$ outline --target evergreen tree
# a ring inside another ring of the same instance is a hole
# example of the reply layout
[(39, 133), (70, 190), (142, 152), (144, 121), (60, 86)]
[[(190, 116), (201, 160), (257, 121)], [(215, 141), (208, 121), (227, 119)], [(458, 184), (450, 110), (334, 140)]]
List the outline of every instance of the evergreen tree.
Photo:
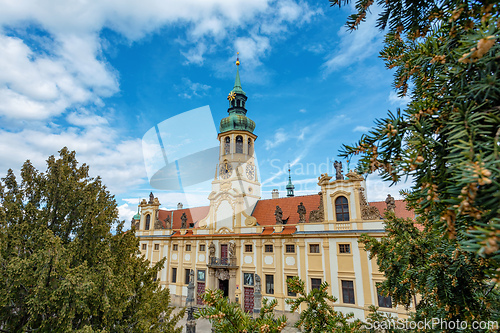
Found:
[[(421, 217), (422, 224), (431, 229), (435, 237), (445, 237), (463, 249), (474, 252), (483, 257), (492, 259), (487, 261), (488, 274), (495, 279), (500, 278), (500, 155), (500, 75), (499, 70), (500, 4), (496, 1), (465, 1), (459, 0), (423, 1), (378, 0), (377, 5), (382, 8), (378, 23), (379, 28), (386, 30), (385, 46), (381, 54), (388, 68), (395, 70), (394, 85), (400, 96), (408, 96), (411, 101), (405, 111), (389, 112), (388, 117), (376, 121), (376, 127), (352, 146), (344, 145), (341, 155), (346, 157), (361, 154), (359, 172), (380, 172), (385, 180), (396, 182), (409, 176), (413, 181), (412, 189), (406, 195), (407, 204)], [(374, 0), (356, 0), (356, 13), (350, 17), (347, 24), (350, 29), (356, 29), (366, 17)], [(349, 0), (330, 0), (331, 4), (346, 5)]]
[(277, 318), (274, 317), (274, 309), (278, 304), (276, 300), (269, 301), (264, 297), (261, 309), (258, 318), (253, 318), (251, 313), (247, 313), (243, 311), (238, 303), (231, 303), (228, 299), (223, 296), (222, 290), (207, 290), (201, 297), (206, 307), (199, 309), (199, 313), (195, 314), (195, 318), (206, 318), (211, 322), (214, 332), (223, 333), (274, 333), (281, 332), (286, 325), (287, 318), (284, 315)]
[(296, 276), (287, 280), (288, 290), (297, 294), (297, 298), (293, 299), (287, 299), (286, 302), (291, 305), (290, 311), (293, 312), (299, 309), (303, 303), (304, 308), (300, 314), (299, 319), (294, 326), (305, 330), (305, 332), (316, 333), (330, 332), (351, 333), (362, 332), (361, 328), (362, 322), (357, 319), (353, 320), (355, 314), (351, 313), (345, 315), (341, 312), (335, 311), (331, 303), (335, 303), (337, 299), (328, 293), (328, 282), (323, 282), (318, 289), (314, 289), (308, 294), (305, 289), (305, 283)]
[[(380, 239), (362, 235), (360, 241), (365, 243), (366, 249), (370, 254), (370, 258), (376, 260), (380, 271), (384, 273), (386, 279), (377, 286), (380, 292), (392, 298), (393, 303), (401, 305), (407, 308), (416, 304), (415, 310), (410, 319), (418, 322), (431, 321), (434, 317), (449, 321), (471, 322), (475, 321), (500, 321), (500, 295), (495, 283), (486, 277), (485, 270), (488, 261), (470, 252), (460, 249), (455, 242), (451, 242), (446, 238), (435, 237), (430, 229), (419, 230), (412, 219), (404, 219), (398, 218), (391, 212), (387, 212), (385, 216), (385, 228), (387, 232), (387, 236)], [(440, 327), (433, 327), (429, 332), (450, 331)]]
[[(88, 165), (78, 165), (74, 153), (63, 147), (58, 158), (51, 156), (47, 161), (46, 173), (39, 173), (28, 160), (23, 166), (19, 183), (11, 169), (0, 183), (0, 329), (4, 332), (61, 332), (74, 331), (91, 332), (98, 331), (105, 332), (180, 332), (180, 328), (175, 329), (175, 324), (183, 315), (183, 311), (171, 317), (173, 307), (169, 307), (170, 296), (167, 289), (162, 290), (155, 280), (163, 265), (164, 260), (151, 267), (148, 261), (139, 256), (138, 241), (133, 230), (123, 232), (123, 222), (119, 222), (116, 202), (98, 178), (90, 178)], [(111, 226), (118, 222), (115, 234), (111, 234)]]
[[(414, 226), (414, 222), (397, 219), (392, 215), (386, 215), (388, 237), (381, 240), (365, 237), (364, 241), (387, 278), (381, 289), (398, 303), (407, 306), (412, 302), (417, 303), (416, 319), (436, 317), (449, 320), (456, 318), (469, 321), (489, 318), (498, 320), (498, 302), (500, 271), (500, 153), (500, 83), (499, 68), (500, 6), (497, 1), (464, 1), (460, 0), (424, 1), (377, 0), (377, 4), (382, 10), (377, 22), (379, 28), (385, 31), (385, 44), (381, 54), (388, 68), (394, 70), (394, 86), (400, 97), (409, 96), (410, 102), (404, 111), (389, 112), (387, 117), (377, 120), (374, 128), (353, 145), (343, 145), (341, 156), (349, 158), (360, 154), (358, 171), (365, 173), (379, 172), (386, 181), (396, 182), (408, 178), (412, 180), (411, 189), (403, 193), (409, 208), (414, 210), (423, 232)], [(347, 23), (348, 29), (355, 30), (368, 16), (374, 0), (355, 0), (356, 13), (350, 16)], [(329, 0), (333, 5), (346, 6), (350, 0)]]

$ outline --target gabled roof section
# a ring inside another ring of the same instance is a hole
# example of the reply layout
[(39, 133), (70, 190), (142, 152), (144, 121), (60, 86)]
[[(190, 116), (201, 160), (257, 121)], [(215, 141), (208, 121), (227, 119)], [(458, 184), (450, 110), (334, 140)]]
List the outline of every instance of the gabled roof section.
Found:
[(173, 220), (172, 229), (180, 229), (182, 224), (181, 215), (186, 212), (187, 221), (186, 222), (188, 229), (191, 222), (195, 224), (205, 217), (206, 217), (209, 211), (209, 206), (202, 206), (200, 207), (189, 208), (174, 210), (164, 210), (160, 209), (158, 214), (159, 216), (159, 220), (162, 222), (164, 229), (166, 226), (165, 220), (169, 215), (172, 222)]
[[(395, 200), (395, 213), (396, 217), (401, 218), (408, 218), (415, 219), (415, 214), (413, 210), (410, 211), (406, 209), (406, 204), (404, 200)], [(387, 205), (384, 201), (379, 201), (375, 202), (370, 202), (369, 205), (372, 206), (376, 207), (379, 211), (382, 217), (384, 216)]]
[(286, 197), (275, 199), (259, 200), (252, 214), (252, 216), (256, 218), (259, 225), (275, 225), (276, 221), (274, 213), (277, 205), (283, 210), (283, 220), (288, 219), (287, 224), (297, 224), (299, 221), (299, 215), (297, 212), (298, 205), (302, 202), (306, 209), (306, 223), (309, 222), (309, 215), (311, 210), (317, 210), (320, 202), (320, 196), (317, 194), (313, 195)]

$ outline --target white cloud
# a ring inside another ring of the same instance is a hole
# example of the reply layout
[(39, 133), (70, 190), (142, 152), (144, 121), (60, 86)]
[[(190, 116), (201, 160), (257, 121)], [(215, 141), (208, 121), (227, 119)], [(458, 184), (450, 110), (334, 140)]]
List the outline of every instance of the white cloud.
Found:
[(101, 176), (103, 182), (113, 194), (122, 193), (132, 186), (136, 186), (146, 181), (146, 176), (142, 158), (141, 143), (140, 139), (130, 140), (122, 140), (118, 138), (118, 133), (107, 126), (83, 128), (69, 127), (63, 130), (54, 129), (48, 126), (41, 125), (31, 129), (27, 128), (17, 132), (0, 130), (0, 150), (2, 154), (0, 161), (0, 174), (4, 175), (9, 167), (18, 171), (26, 159), (30, 160), (36, 168), (42, 171), (46, 168), (45, 160), (51, 155), (58, 155), (58, 151), (64, 146), (77, 152), (77, 158), (80, 163), (87, 163), (90, 167), (91, 176)]
[(306, 113), (307, 111), (307, 110), (303, 108), (298, 111), (301, 113)]
[(185, 98), (190, 99), (193, 97), (201, 97), (206, 95), (211, 86), (200, 83), (193, 82), (187, 78), (183, 78), (182, 80), (183, 86), (178, 88), (182, 91), (178, 96)]
[(402, 107), (406, 107), (406, 106), (411, 100), (411, 98), (407, 95), (401, 98), (399, 97), (395, 91), (391, 91), (387, 100), (393, 105), (395, 106)]
[(359, 62), (362, 60), (367, 58), (377, 52), (380, 48), (383, 35), (376, 26), (376, 22), (380, 10), (377, 6), (372, 6), (372, 11), (369, 15), (368, 13), (366, 22), (362, 22), (357, 30), (352, 32), (346, 31), (346, 27), (342, 26), (339, 31), (338, 34), (341, 39), (340, 44), (335, 46), (335, 50), (327, 58), (329, 59), (323, 64), (324, 70), (324, 74), (327, 75), (337, 70)]
[(18, 119), (44, 119), (61, 114), (69, 107), (84, 103), (102, 104), (101, 97), (109, 96), (118, 90), (118, 84), (115, 76), (105, 63), (96, 59), (99, 47), (94, 36), (61, 36), (59, 43), (52, 43), (52, 55), (38, 54), (32, 50), (19, 38), (0, 35), (0, 98), (2, 102), (0, 106), (0, 116)]
[(266, 150), (272, 149), (272, 148), (276, 147), (287, 140), (287, 135), (284, 130), (283, 128), (279, 128), (274, 134), (273, 138), (265, 141), (265, 142), (264, 146)]
[(196, 47), (191, 48), (186, 52), (182, 52), (181, 50), (181, 54), (188, 60), (186, 60), (186, 64), (191, 64), (202, 65), (204, 61), (204, 57), (203, 56), (207, 49), (205, 44), (201, 42), (199, 42), (196, 46)]
[(259, 59), (264, 56), (265, 56), (266, 52), (270, 50), (270, 41), (268, 37), (256, 35), (253, 35), (249, 37), (243, 37), (237, 38), (234, 44), (235, 49), (240, 53), (240, 59), (244, 62), (246, 67), (255, 67), (261, 64)]
[(411, 186), (412, 180), (410, 179), (407, 181), (402, 181), (390, 187), (391, 182), (382, 180), (382, 178), (377, 174), (371, 174), (367, 176), (366, 185), (366, 189), (367, 201), (372, 202), (379, 201), (383, 201), (387, 198), (387, 194), (391, 194), (395, 199), (402, 199), (402, 197), (399, 193), (400, 190), (409, 189)]
[[(185, 56), (189, 64), (203, 64), (208, 42), (223, 47), (227, 46), (226, 40), (235, 29), (242, 28), (250, 35), (233, 38), (235, 46), (248, 61), (249, 66), (260, 64), (259, 58), (266, 55), (270, 48), (269, 36), (259, 31), (263, 22), (269, 22), (286, 30), (286, 25), (290, 23), (305, 22), (317, 13), (304, 3), (290, 0), (257, 0), (253, 1), (235, 0), (203, 0), (169, 1), (145, 0), (140, 2), (129, 0), (107, 0), (86, 2), (54, 0), (38, 1), (19, 0), (3, 3), (0, 13), (0, 104), (0, 116), (17, 119), (48, 119), (63, 113), (69, 108), (91, 104), (102, 105), (101, 98), (110, 96), (119, 90), (118, 75), (106, 62), (101, 53), (103, 42), (99, 36), (101, 29), (108, 28), (124, 36), (130, 41), (136, 41), (148, 34), (158, 31), (161, 27), (174, 24), (187, 28)], [(41, 38), (21, 31), (31, 25), (35, 25), (48, 36)], [(4, 27), (17, 32), (20, 37), (9, 37), (3, 32)]]
[(356, 126), (353, 130), (353, 132), (367, 132), (371, 129), (369, 127), (363, 126)]
[(80, 108), (78, 111), (72, 112), (65, 118), (71, 124), (76, 126), (85, 127), (95, 126), (106, 125), (108, 124), (108, 120), (101, 116), (96, 115), (92, 113), (86, 109)]
[(128, 229), (129, 225), (126, 224), (131, 221), (132, 217), (137, 213), (136, 209), (137, 208), (132, 205), (127, 204), (123, 204), (118, 206), (119, 215), (119, 219), (125, 221), (125, 229)]

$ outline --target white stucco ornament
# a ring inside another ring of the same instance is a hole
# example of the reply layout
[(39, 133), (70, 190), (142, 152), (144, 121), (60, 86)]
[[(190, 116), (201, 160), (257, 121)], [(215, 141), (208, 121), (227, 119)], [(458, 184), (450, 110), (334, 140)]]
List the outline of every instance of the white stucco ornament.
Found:
[(200, 262), (204, 262), (205, 260), (205, 255), (204, 254), (200, 254), (199, 256), (199, 260)]
[(251, 264), (252, 262), (252, 257), (250, 256), (245, 256), (244, 260), (246, 264)]
[(177, 254), (173, 254), (172, 257), (173, 260), (177, 260)]
[(287, 257), (285, 260), (287, 265), (290, 266), (296, 265), (295, 264), (295, 258), (291, 257)]
[(190, 254), (185, 254), (185, 258), (184, 256), (185, 261), (190, 261)]
[(264, 260), (265, 264), (270, 265), (274, 264), (273, 263), (273, 257), (269, 256), (266, 256)]

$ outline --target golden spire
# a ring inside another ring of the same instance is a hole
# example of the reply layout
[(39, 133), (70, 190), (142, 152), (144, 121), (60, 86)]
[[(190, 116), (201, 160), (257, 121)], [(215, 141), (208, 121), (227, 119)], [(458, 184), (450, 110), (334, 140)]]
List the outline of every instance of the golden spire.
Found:
[(239, 52), (237, 52), (237, 58), (236, 65), (239, 66), (240, 65), (239, 58)]

